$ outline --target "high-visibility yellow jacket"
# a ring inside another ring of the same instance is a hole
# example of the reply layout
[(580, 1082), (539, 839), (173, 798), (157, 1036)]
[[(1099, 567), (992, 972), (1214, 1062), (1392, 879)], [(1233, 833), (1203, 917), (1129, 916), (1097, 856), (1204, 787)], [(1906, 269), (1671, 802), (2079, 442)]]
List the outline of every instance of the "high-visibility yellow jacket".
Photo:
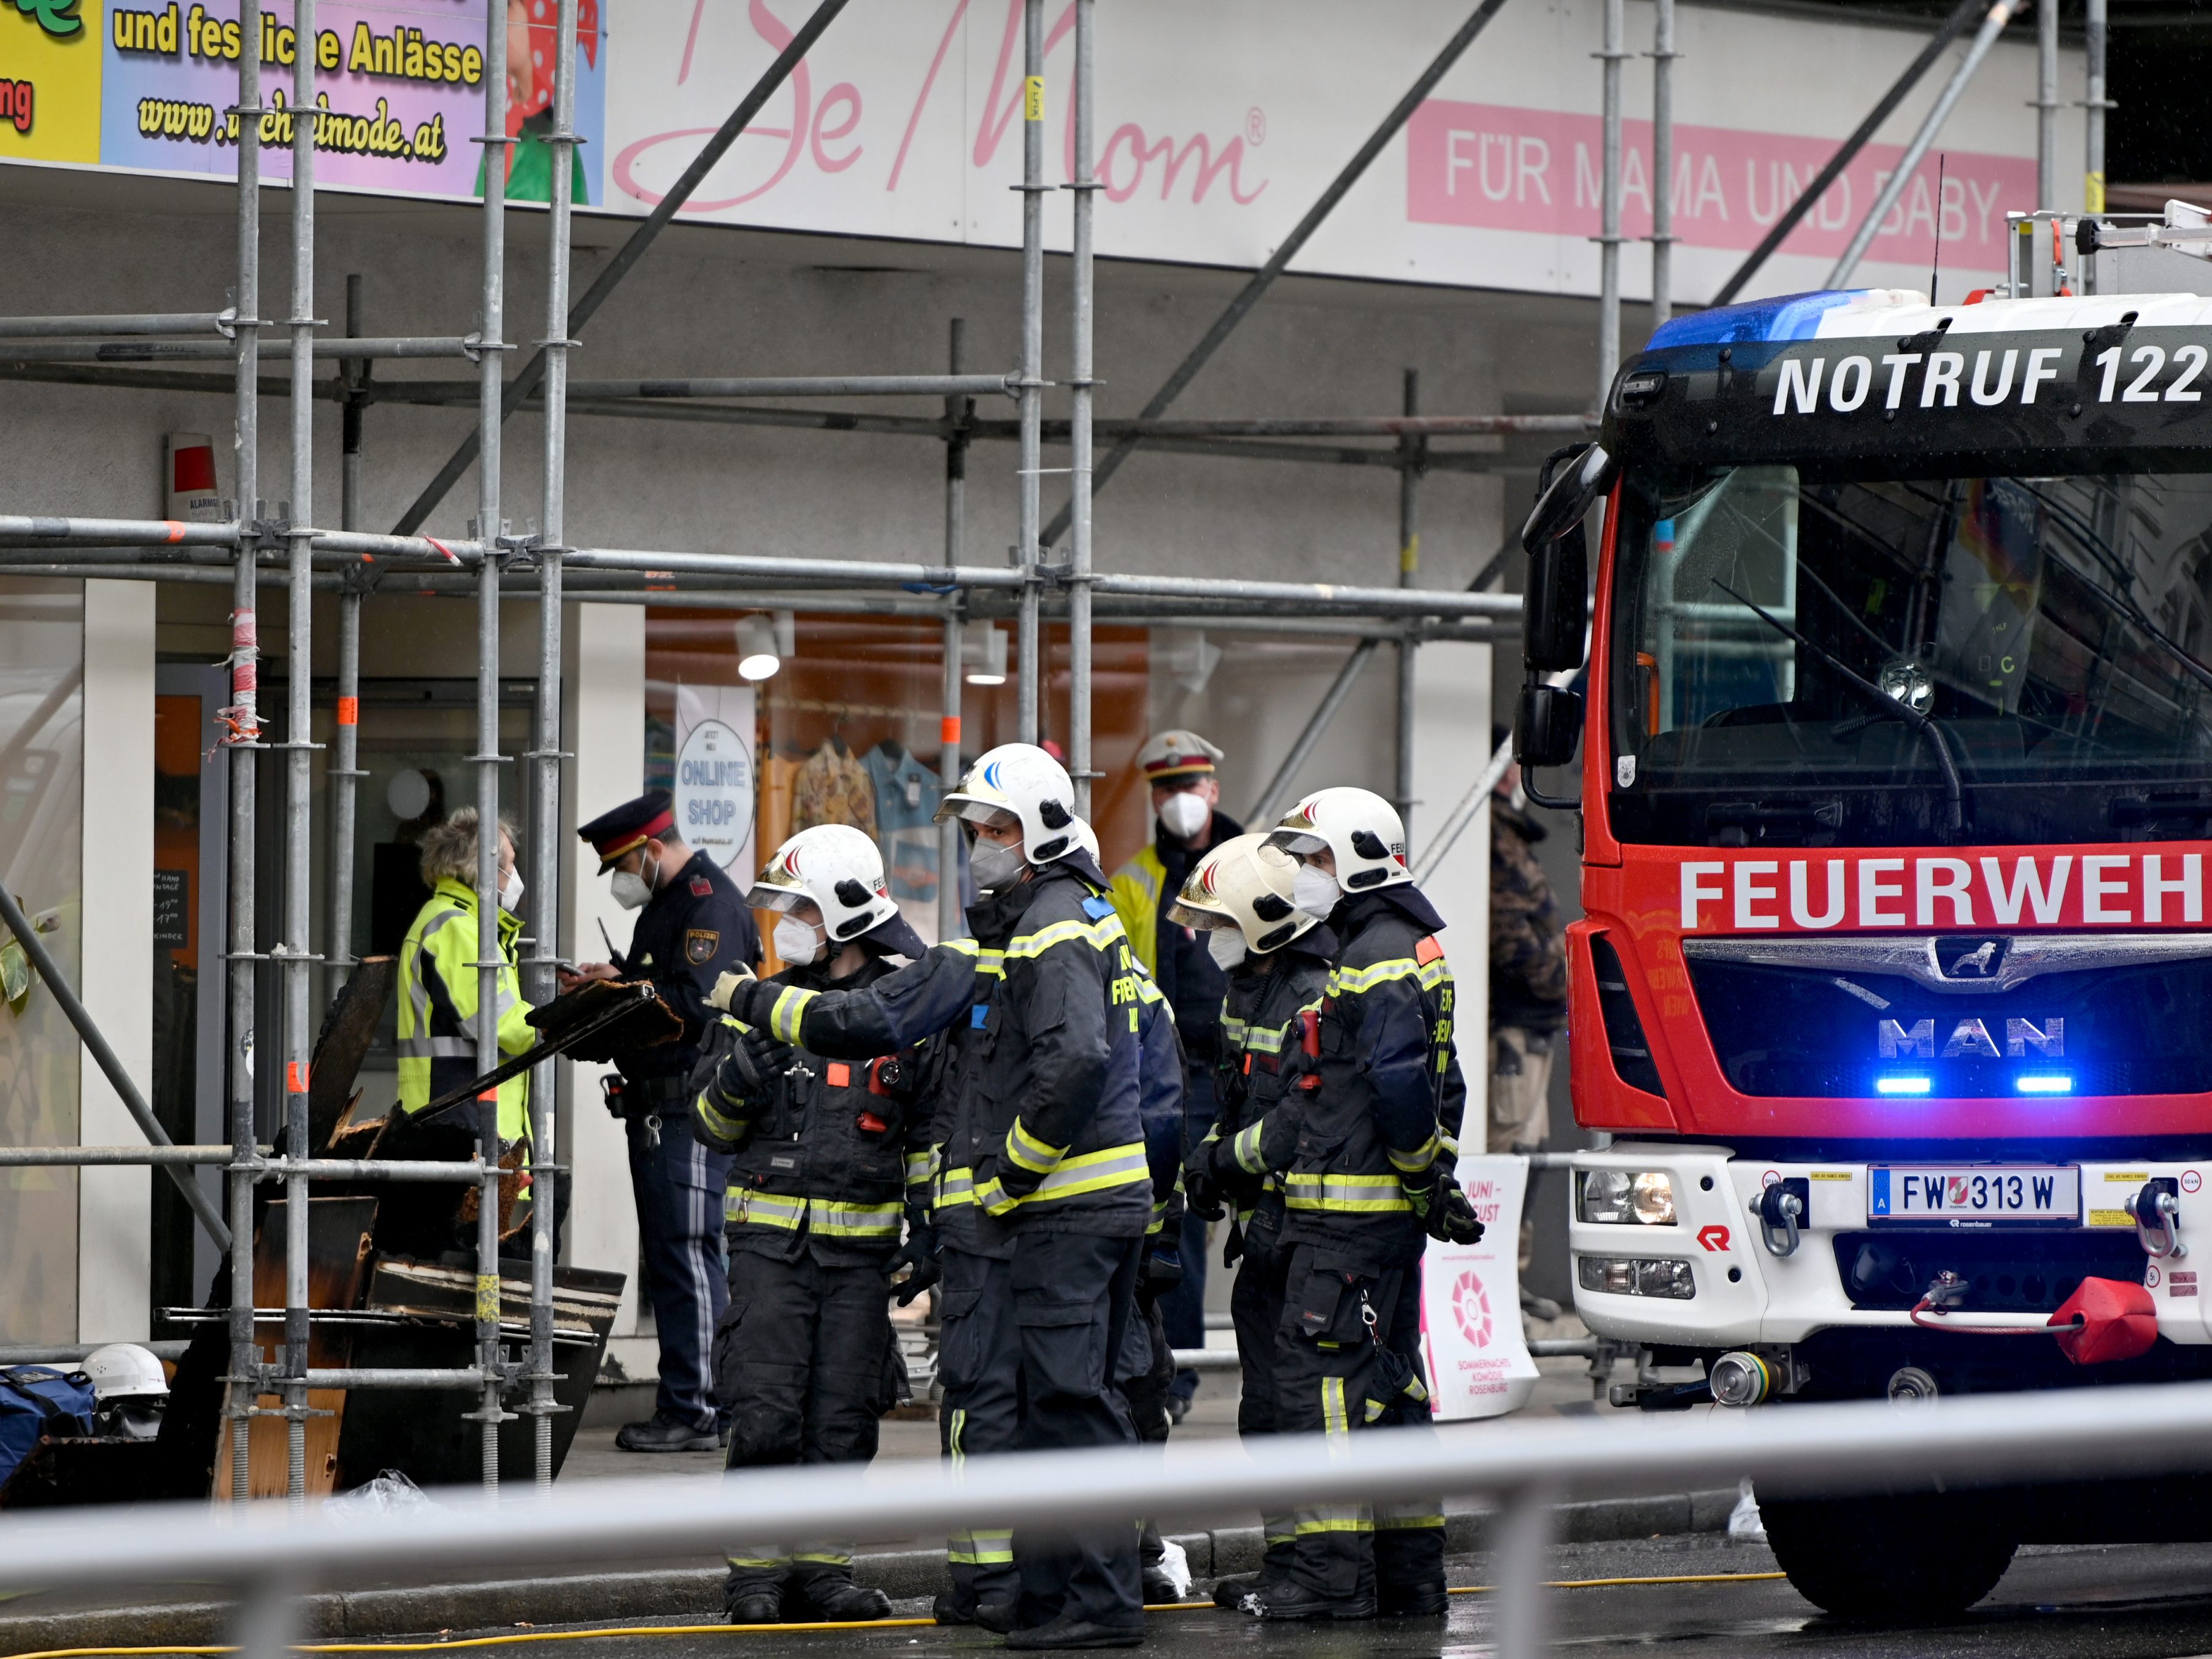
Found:
[[(453, 878), (441, 879), (416, 918), (401, 948), (398, 1020), (398, 1104), (408, 1113), (418, 1112), (437, 1097), (478, 1075), (475, 1019), (479, 1006), (478, 927), (476, 894)], [(521, 921), (502, 909), (496, 921), (502, 966), (498, 972), (498, 1039), (502, 1059), (530, 1048), (537, 1033), (525, 1022), (529, 1008), (520, 999), (514, 952)], [(524, 1139), (528, 1132), (528, 1078), (525, 1073), (499, 1085), (497, 1124), (502, 1141)]]
[(1109, 897), (1127, 937), (1131, 953), (1151, 975), (1158, 974), (1158, 934), (1162, 891), (1167, 872), (1155, 845), (1147, 843), (1112, 876)]

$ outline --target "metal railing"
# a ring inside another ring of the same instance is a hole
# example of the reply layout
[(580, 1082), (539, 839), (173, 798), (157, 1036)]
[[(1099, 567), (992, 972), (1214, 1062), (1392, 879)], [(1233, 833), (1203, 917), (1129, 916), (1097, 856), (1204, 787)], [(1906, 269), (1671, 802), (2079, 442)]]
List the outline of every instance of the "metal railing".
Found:
[(218, 1513), (196, 1504), (0, 1518), (0, 1587), (98, 1589), (193, 1578), (231, 1585), (238, 1599), (235, 1639), (248, 1659), (279, 1659), (293, 1638), (299, 1596), (374, 1577), (580, 1559), (607, 1564), (724, 1548), (737, 1536), (893, 1536), (981, 1527), (1050, 1529), (1192, 1515), (1464, 1496), (1488, 1498), (1500, 1517), (1489, 1582), (1496, 1587), (1495, 1643), (1501, 1659), (1532, 1659), (1547, 1647), (1549, 1595), (1543, 1583), (1556, 1507), (1561, 1501), (1716, 1488), (1747, 1478), (1777, 1493), (1822, 1496), (2084, 1477), (2108, 1478), (2212, 1468), (2212, 1382), (1985, 1396), (1901, 1405), (1877, 1401), (1791, 1406), (1665, 1421), (1536, 1420), (1267, 1439), (1263, 1449), (1222, 1439), (1155, 1451), (1118, 1449), (743, 1473), (716, 1482), (610, 1481), (519, 1499), (455, 1491), (437, 1509), (356, 1519), (260, 1502)]

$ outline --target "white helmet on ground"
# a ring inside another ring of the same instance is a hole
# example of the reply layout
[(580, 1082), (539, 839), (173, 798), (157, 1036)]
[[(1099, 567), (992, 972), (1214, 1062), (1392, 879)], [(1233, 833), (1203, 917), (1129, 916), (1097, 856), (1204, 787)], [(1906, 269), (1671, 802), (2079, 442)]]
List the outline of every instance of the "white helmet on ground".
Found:
[(131, 1343), (112, 1343), (95, 1349), (82, 1361), (80, 1368), (94, 1387), (96, 1398), (103, 1403), (114, 1400), (165, 1396), (170, 1391), (162, 1364), (149, 1349)]
[(1318, 924), (1321, 918), (1294, 908), (1292, 894), (1297, 862), (1258, 832), (1237, 835), (1206, 854), (1186, 880), (1169, 913), (1170, 921), (1200, 930), (1234, 926), (1243, 933), (1249, 951), (1263, 955), (1282, 947)]
[(1353, 787), (1334, 787), (1315, 792), (1300, 801), (1267, 836), (1268, 843), (1301, 859), (1325, 848), (1332, 854), (1340, 890), (1354, 895), (1411, 881), (1402, 820), (1389, 803), (1370, 791)]
[(1066, 769), (1041, 747), (1019, 743), (1000, 745), (983, 753), (971, 766), (959, 788), (945, 795), (936, 815), (939, 822), (955, 817), (983, 823), (1002, 814), (1018, 818), (1022, 829), (1024, 855), (1035, 866), (1060, 859), (1078, 848), (1073, 785)]
[(750, 904), (786, 913), (801, 900), (811, 900), (818, 909), (829, 939), (841, 945), (867, 933), (900, 913), (890, 894), (881, 855), (874, 842), (860, 830), (842, 824), (821, 824), (802, 830), (787, 839), (764, 867), (747, 895)]

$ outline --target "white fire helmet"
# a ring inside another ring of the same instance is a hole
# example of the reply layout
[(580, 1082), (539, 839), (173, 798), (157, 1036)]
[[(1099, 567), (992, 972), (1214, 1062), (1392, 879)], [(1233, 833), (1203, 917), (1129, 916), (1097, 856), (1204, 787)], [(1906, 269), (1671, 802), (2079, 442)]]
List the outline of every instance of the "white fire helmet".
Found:
[(1291, 899), (1297, 861), (1257, 832), (1238, 835), (1210, 851), (1192, 871), (1169, 913), (1170, 921), (1200, 930), (1231, 925), (1241, 931), (1250, 952), (1262, 955), (1278, 950), (1316, 926), (1321, 918), (1296, 908)]
[(149, 1349), (134, 1344), (113, 1343), (99, 1347), (88, 1355), (79, 1368), (93, 1385), (96, 1399), (104, 1404), (113, 1400), (164, 1396), (170, 1391), (162, 1364)]
[(1030, 865), (1041, 866), (1060, 859), (1081, 845), (1075, 833), (1074, 793), (1067, 771), (1042, 749), (1026, 744), (1009, 744), (985, 751), (972, 765), (958, 789), (945, 795), (936, 815), (939, 821), (957, 817), (981, 824), (1005, 813), (1020, 820), (1024, 854)]
[(752, 906), (787, 913), (801, 900), (810, 900), (817, 907), (829, 939), (839, 945), (860, 936), (900, 913), (889, 894), (882, 857), (873, 840), (860, 830), (843, 824), (821, 824), (802, 830), (787, 839), (764, 867), (747, 895)]
[(1100, 846), (1094, 829), (1086, 819), (1078, 817), (1073, 820), (1073, 829), (1079, 848), (1090, 855), (1094, 864), (1099, 862), (1101, 856)]
[(1316, 791), (1299, 801), (1266, 838), (1270, 845), (1302, 858), (1326, 848), (1333, 855), (1338, 886), (1344, 893), (1355, 895), (1413, 880), (1406, 857), (1406, 840), (1401, 818), (1389, 803), (1370, 791), (1353, 787), (1334, 787)]

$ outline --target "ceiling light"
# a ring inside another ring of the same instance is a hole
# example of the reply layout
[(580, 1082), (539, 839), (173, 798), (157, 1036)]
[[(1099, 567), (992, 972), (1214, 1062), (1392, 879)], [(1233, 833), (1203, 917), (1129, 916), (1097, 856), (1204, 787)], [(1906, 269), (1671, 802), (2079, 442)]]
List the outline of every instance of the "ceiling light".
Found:
[(775, 676), (781, 666), (775, 627), (768, 615), (754, 614), (744, 617), (737, 625), (738, 672), (743, 679), (757, 682)]

